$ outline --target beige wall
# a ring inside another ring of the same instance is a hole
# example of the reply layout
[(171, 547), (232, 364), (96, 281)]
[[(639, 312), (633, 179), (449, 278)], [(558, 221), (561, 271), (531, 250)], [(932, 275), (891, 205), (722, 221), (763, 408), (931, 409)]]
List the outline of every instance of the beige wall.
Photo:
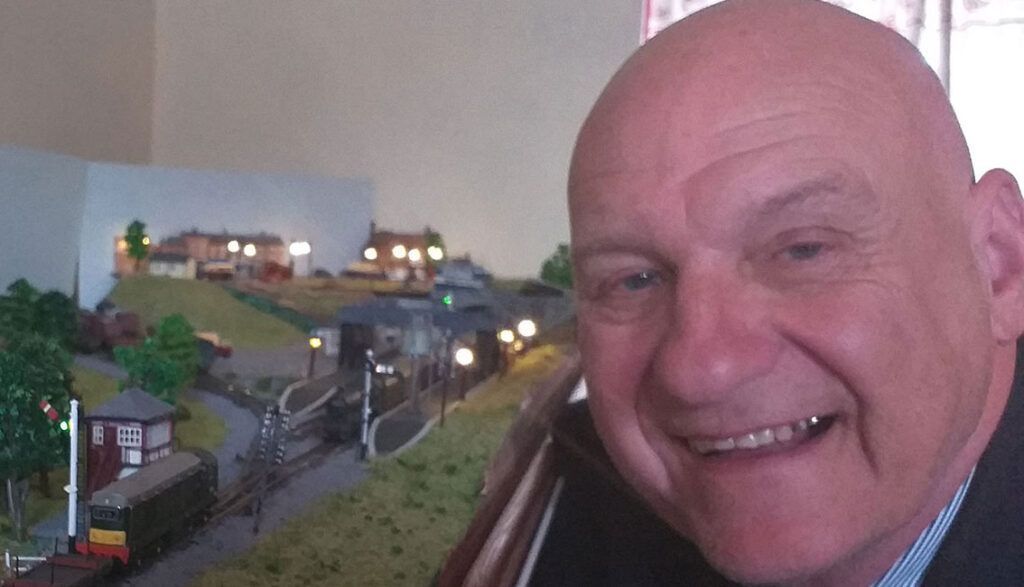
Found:
[(287, 2), (268, 0), (157, 0), (157, 66), (152, 160), (157, 164), (269, 171), (301, 171), (342, 177), (369, 176), (377, 187), (376, 214), (380, 227), (417, 231), (427, 224), (443, 232), (452, 251), (467, 251), (502, 275), (535, 275), (543, 258), (569, 235), (563, 194), (567, 164), (576, 129), (608, 76), (638, 43), (639, 0), (306, 0)]
[(152, 0), (0, 0), (0, 143), (48, 150), (94, 160), (147, 162), (150, 150), (154, 69), (154, 28), (155, 8)]

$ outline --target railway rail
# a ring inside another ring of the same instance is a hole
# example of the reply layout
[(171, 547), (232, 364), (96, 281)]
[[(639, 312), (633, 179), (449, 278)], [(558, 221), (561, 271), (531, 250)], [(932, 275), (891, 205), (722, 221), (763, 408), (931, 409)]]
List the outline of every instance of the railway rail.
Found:
[(252, 471), (227, 487), (219, 494), (217, 502), (211, 510), (207, 524), (211, 524), (244, 510), (265, 491), (271, 491), (286, 483), (291, 477), (305, 469), (318, 464), (342, 446), (331, 443), (321, 442), (279, 465), (268, 465)]

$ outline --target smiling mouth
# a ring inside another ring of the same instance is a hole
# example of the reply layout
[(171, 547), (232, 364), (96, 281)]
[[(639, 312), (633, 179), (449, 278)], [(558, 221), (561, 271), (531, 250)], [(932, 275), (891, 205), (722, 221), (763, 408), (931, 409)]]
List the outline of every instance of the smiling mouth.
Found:
[(715, 439), (709, 438), (688, 438), (685, 442), (692, 452), (703, 457), (720, 457), (733, 454), (755, 454), (755, 451), (774, 451), (796, 446), (822, 435), (835, 423), (837, 415), (827, 415), (813, 416), (790, 423), (766, 428), (756, 431), (735, 436)]

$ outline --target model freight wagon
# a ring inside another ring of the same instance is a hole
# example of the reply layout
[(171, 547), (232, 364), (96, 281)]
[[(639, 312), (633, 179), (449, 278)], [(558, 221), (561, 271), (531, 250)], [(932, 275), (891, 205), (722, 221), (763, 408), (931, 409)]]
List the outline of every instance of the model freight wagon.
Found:
[(215, 457), (204, 451), (197, 450), (190, 452), (178, 452), (144, 467), (132, 475), (117, 481), (95, 492), (90, 501), (90, 525), (87, 543), (78, 545), (83, 553), (112, 557), (127, 565), (159, 550), (203, 518), (217, 499), (218, 471)]

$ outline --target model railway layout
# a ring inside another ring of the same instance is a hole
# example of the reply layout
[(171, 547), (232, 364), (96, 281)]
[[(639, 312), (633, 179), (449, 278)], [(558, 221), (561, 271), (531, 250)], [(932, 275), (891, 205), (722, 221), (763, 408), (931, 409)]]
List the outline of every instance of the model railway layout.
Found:
[[(301, 471), (320, 462), (333, 451), (355, 440), (358, 433), (358, 404), (339, 392), (339, 400), (328, 404), (289, 432), (293, 436), (317, 435), (322, 441), (276, 466), (257, 466), (253, 463), (238, 480), (223, 488), (218, 488), (217, 477), (218, 467), (214, 456), (201, 450), (177, 452), (95, 492), (88, 504), (89, 530), (76, 545), (77, 554), (56, 554), (21, 575), (5, 580), (2, 587), (81, 587), (107, 584), (109, 578), (126, 575), (204, 525), (253, 509), (254, 503), (266, 493), (279, 487)], [(343, 426), (330, 426), (331, 421), (338, 421)]]

